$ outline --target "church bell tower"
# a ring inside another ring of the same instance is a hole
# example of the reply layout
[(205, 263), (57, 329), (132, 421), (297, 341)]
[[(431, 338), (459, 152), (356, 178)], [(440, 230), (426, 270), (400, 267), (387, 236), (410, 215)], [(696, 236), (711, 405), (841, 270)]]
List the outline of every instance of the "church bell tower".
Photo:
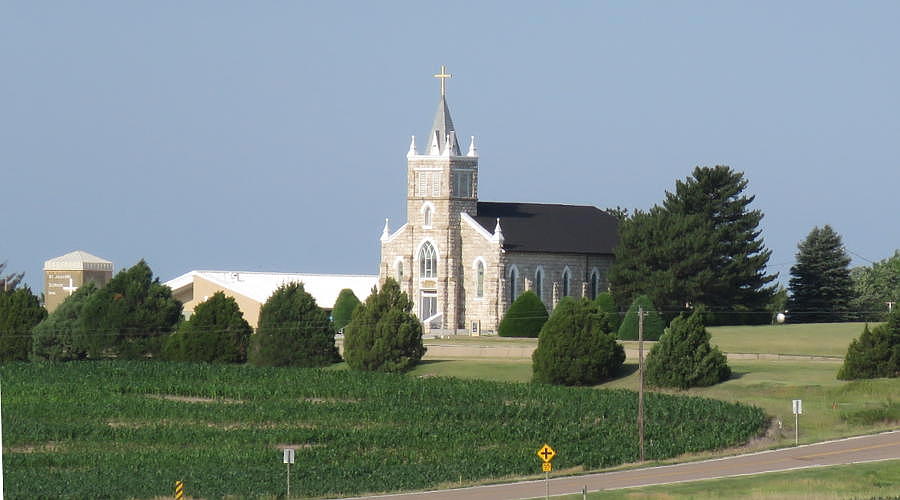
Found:
[(433, 76), (440, 80), (440, 99), (430, 132), (425, 138), (423, 151), (419, 152), (413, 135), (407, 157), (408, 190), (407, 197), (407, 230), (412, 232), (413, 252), (411, 256), (411, 297), (416, 303), (416, 313), (431, 326), (446, 329), (456, 329), (461, 325), (463, 310), (462, 273), (460, 227), (460, 214), (464, 212), (474, 216), (477, 210), (478, 158), (473, 135), (466, 154), (462, 154), (446, 98), (446, 79), (451, 77), (441, 65), (441, 71)]

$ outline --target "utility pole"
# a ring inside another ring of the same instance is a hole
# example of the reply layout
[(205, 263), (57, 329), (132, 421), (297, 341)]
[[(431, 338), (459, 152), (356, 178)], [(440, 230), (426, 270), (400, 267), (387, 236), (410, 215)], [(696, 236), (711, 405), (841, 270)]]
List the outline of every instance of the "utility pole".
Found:
[(638, 324), (639, 346), (639, 388), (638, 411), (638, 416), (639, 452), (639, 458), (640, 462), (644, 462), (645, 457), (644, 450), (644, 373), (643, 348), (644, 311), (642, 306), (639, 306), (638, 315), (639, 322)]

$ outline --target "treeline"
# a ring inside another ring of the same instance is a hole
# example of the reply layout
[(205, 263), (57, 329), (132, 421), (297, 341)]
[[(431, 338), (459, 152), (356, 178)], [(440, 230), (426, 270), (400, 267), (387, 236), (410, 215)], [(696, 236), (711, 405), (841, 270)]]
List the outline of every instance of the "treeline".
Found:
[(706, 310), (705, 320), (711, 325), (770, 323), (776, 314), (785, 313), (789, 322), (883, 321), (900, 298), (900, 250), (890, 258), (853, 269), (849, 267), (851, 261), (839, 235), (829, 226), (815, 227), (798, 245), (795, 264), (790, 268), (790, 280), (786, 289), (774, 283), (778, 273), (766, 273), (771, 251), (765, 247), (760, 226), (764, 214), (750, 206), (756, 197), (747, 193), (748, 182), (742, 173), (725, 166), (695, 168), (691, 176), (676, 182), (674, 190), (666, 193), (663, 201), (647, 210), (609, 209), (619, 219), (620, 242), (615, 251), (615, 261), (610, 274), (610, 288), (620, 310), (624, 310), (637, 296), (646, 295), (668, 319), (701, 307)]
[[(336, 324), (299, 282), (286, 284), (277, 289), (261, 308), (258, 327), (253, 331), (234, 299), (219, 291), (196, 307), (189, 319), (183, 319), (182, 304), (173, 297), (170, 289), (155, 278), (148, 264), (142, 260), (135, 265), (116, 274), (103, 288), (90, 283), (78, 288), (49, 316), (29, 287), (18, 287), (22, 274), (8, 276), (2, 280), (7, 286), (0, 290), (0, 361), (62, 362), (97, 359), (156, 360), (220, 363), (248, 363), (259, 366), (286, 366), (319, 367), (342, 361), (335, 344)], [(362, 304), (350, 290), (342, 290), (334, 308), (335, 319), (345, 331), (345, 357), (351, 368), (372, 371), (406, 371), (419, 362), (425, 351), (420, 323), (412, 313), (412, 303), (395, 282), (389, 279), (379, 291), (376, 287)]]

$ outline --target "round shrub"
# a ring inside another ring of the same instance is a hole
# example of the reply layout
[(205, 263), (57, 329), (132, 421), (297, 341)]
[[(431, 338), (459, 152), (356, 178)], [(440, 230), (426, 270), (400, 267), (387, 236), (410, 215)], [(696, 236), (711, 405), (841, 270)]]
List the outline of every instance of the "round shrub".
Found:
[(622, 317), (619, 313), (614, 299), (611, 293), (607, 292), (599, 293), (594, 300), (594, 304), (600, 313), (610, 313), (613, 327), (612, 332), (617, 332), (622, 322)]
[(624, 348), (615, 341), (614, 335), (610, 331), (610, 313), (600, 313), (592, 302), (586, 299), (577, 299), (566, 297), (560, 301), (550, 317), (541, 330), (537, 348), (533, 354), (533, 377), (536, 382), (564, 385), (594, 385), (614, 376), (625, 360)]
[(320, 367), (339, 361), (340, 357), (334, 342), (334, 330), (327, 313), (317, 305), (315, 299), (306, 292), (302, 283), (291, 283), (280, 286), (261, 308), (257, 332), (251, 338), (251, 347), (248, 358), (249, 363), (259, 366), (285, 366)]
[(500, 323), (497, 334), (502, 337), (526, 337), (537, 338), (543, 326), (548, 321), (548, 313), (546, 307), (541, 300), (534, 292), (529, 290), (523, 293), (513, 301)]
[(354, 293), (351, 289), (342, 289), (339, 294), (332, 310), (332, 319), (335, 330), (339, 332), (351, 321), (353, 312), (361, 303)]
[(196, 307), (193, 314), (188, 320), (181, 323), (176, 331), (166, 339), (163, 353), (168, 360), (219, 363), (244, 363), (247, 359), (247, 352), (252, 329), (244, 318), (236, 301), (220, 291)]
[(412, 311), (413, 304), (392, 278), (387, 278), (380, 291), (375, 289), (366, 300), (355, 309), (351, 322), (344, 327), (344, 356), (347, 363), (353, 369), (367, 371), (402, 372), (410, 369), (418, 363), (426, 352), (422, 339), (422, 325)]
[(888, 322), (871, 329), (866, 325), (859, 339), (853, 339), (850, 344), (842, 366), (837, 375), (838, 379), (845, 380), (869, 378), (896, 377), (900, 376), (900, 310), (896, 310), (888, 317)]
[(728, 366), (726, 358), (717, 348), (710, 345), (710, 335), (706, 329), (702, 319), (703, 311), (699, 310), (687, 317), (683, 314), (673, 320), (669, 328), (651, 350), (646, 362), (646, 372), (648, 384), (659, 387), (672, 387), (683, 389), (699, 386), (710, 386), (728, 379), (731, 375), (731, 370)]
[(626, 313), (618, 330), (618, 339), (623, 340), (638, 340), (639, 334), (639, 320), (638, 315), (639, 307), (643, 307), (644, 314), (643, 331), (643, 336), (644, 340), (658, 340), (662, 335), (665, 329), (665, 322), (650, 300), (646, 295), (641, 295), (636, 298)]

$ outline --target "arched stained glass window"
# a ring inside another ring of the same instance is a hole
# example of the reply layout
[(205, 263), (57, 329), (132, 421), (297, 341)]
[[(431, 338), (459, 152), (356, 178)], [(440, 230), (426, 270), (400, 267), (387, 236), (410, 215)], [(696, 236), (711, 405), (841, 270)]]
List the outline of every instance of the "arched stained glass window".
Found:
[(570, 295), (570, 276), (569, 269), (565, 268), (562, 278), (562, 296), (564, 297)]
[(396, 263), (396, 269), (395, 276), (398, 283), (402, 284), (403, 278), (403, 261), (399, 259)]
[(436, 278), (437, 260), (436, 252), (433, 246), (430, 242), (425, 242), (422, 246), (419, 253), (420, 273), (420, 278)]
[(534, 286), (535, 292), (540, 299), (543, 300), (543, 269), (540, 267), (538, 267), (535, 273)]
[(517, 289), (518, 273), (517, 268), (514, 266), (510, 268), (509, 273), (508, 279), (509, 283), (509, 294), (510, 304), (516, 299), (516, 295)]
[(423, 222), (425, 227), (430, 227), (432, 224), (432, 208), (430, 207), (425, 207), (423, 215)]
[(592, 271), (590, 279), (590, 292), (592, 300), (596, 298), (598, 294), (598, 284), (599, 279), (597, 270), (596, 269)]

